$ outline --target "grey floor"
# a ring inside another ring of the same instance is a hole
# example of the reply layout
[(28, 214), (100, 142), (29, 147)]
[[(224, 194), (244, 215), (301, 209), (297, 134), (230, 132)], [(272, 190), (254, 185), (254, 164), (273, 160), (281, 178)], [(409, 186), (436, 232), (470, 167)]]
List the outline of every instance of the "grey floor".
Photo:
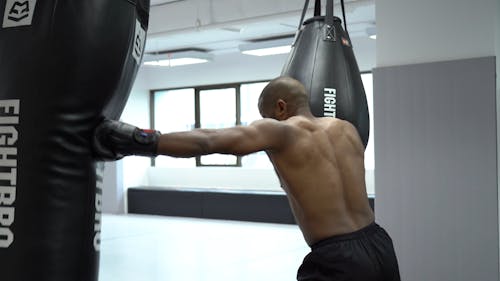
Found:
[(189, 281), (260, 280), (285, 281), (295, 280), (297, 268), (309, 250), (297, 226), (289, 225), (271, 224), (164, 217), (125, 215), (103, 215), (103, 221), (100, 270), (100, 281), (156, 281), (163, 280)]

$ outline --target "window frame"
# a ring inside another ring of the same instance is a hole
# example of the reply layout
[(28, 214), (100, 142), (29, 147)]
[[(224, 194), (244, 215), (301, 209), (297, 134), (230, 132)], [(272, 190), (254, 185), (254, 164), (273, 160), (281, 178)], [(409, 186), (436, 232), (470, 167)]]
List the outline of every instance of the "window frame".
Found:
[[(221, 85), (215, 85), (209, 86), (195, 87), (195, 128), (200, 130), (201, 126), (201, 103), (200, 94), (202, 91), (224, 89), (235, 89), (235, 104), (236, 108), (235, 113), (236, 113), (234, 126), (241, 125), (241, 99), (240, 92), (241, 84), (223, 84)], [(201, 160), (202, 156), (196, 156), (196, 167), (241, 167), (242, 163), (241, 156), (236, 156), (236, 164), (203, 164)]]
[[(195, 104), (193, 105), (195, 108), (195, 114), (194, 118), (195, 128), (201, 128), (200, 96), (200, 92), (206, 90), (212, 90), (232, 88), (235, 88), (236, 102), (236, 122), (235, 126), (241, 125), (241, 86), (245, 84), (262, 83), (268, 82), (271, 80), (256, 80), (254, 81), (249, 81), (232, 83), (212, 84), (197, 86), (191, 86), (167, 88), (151, 89), (149, 92), (150, 122), (151, 128), (155, 129), (155, 95), (159, 92), (187, 89), (194, 89), (194, 96)], [(200, 155), (195, 158), (196, 167), (242, 167), (242, 156), (237, 156), (235, 164), (202, 164)], [(151, 158), (151, 166), (155, 168), (156, 164), (155, 158)]]

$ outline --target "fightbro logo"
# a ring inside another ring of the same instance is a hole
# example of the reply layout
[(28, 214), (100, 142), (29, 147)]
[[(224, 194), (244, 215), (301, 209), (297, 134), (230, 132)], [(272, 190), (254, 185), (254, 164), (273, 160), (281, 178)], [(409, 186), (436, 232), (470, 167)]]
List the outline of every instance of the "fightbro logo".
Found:
[(31, 25), (36, 4), (36, 0), (7, 0), (6, 2), (3, 21), (2, 27), (4, 28), (20, 26), (27, 26)]
[(327, 117), (336, 117), (337, 111), (337, 93), (336, 89), (330, 88), (325, 88), (324, 91), (324, 116)]
[(14, 223), (15, 213), (15, 207), (17, 179), (17, 142), (19, 138), (18, 129), (19, 122), (20, 100), (0, 100), (0, 248), (9, 248), (14, 241), (15, 236), (12, 227)]
[(102, 202), (103, 181), (104, 175), (104, 163), (99, 161), (96, 165), (96, 185), (95, 208), (94, 232), (94, 241), (93, 239), (94, 248), (96, 252), (100, 251), (101, 237), (101, 224)]
[(139, 64), (140, 64), (145, 45), (146, 37), (146, 32), (142, 27), (139, 21), (137, 20), (136, 19), (136, 24), (134, 40), (134, 46), (132, 52), (132, 54), (138, 65)]
[(27, 18), (29, 15), (29, 2), (27, 1), (21, 3), (16, 1), (12, 7), (11, 8), (8, 14), (8, 19), (17, 22), (21, 21), (23, 19)]

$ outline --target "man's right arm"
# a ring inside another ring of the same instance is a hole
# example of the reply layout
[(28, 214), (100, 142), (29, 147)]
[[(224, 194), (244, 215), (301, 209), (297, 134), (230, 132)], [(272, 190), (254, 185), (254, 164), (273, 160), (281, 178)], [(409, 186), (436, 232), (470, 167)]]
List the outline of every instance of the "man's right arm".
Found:
[(96, 158), (102, 160), (116, 160), (128, 155), (134, 155), (154, 157), (158, 154), (184, 158), (217, 153), (239, 155), (244, 155), (263, 150), (280, 150), (290, 138), (285, 137), (290, 130), (288, 125), (272, 119), (263, 119), (254, 122), (249, 126), (239, 126), (228, 128), (211, 130), (207, 129), (197, 129), (190, 131), (165, 134), (161, 135), (156, 131), (146, 131), (118, 121), (106, 120), (95, 130), (93, 146)]
[(248, 126), (238, 126), (220, 129), (197, 129), (190, 131), (165, 134), (160, 136), (158, 148), (158, 154), (176, 157), (192, 157), (216, 153), (238, 155), (245, 155), (259, 151), (272, 150), (279, 150), (285, 143), (287, 138), (284, 137), (287, 133), (288, 126), (281, 122), (271, 119), (263, 119), (254, 122)]
[(151, 130), (142, 130), (129, 124), (117, 121), (105, 119), (95, 129), (92, 141), (93, 155), (96, 160), (105, 161), (111, 161), (118, 160), (128, 155), (136, 155), (152, 157), (157, 156), (157, 145), (161, 134), (159, 131)]

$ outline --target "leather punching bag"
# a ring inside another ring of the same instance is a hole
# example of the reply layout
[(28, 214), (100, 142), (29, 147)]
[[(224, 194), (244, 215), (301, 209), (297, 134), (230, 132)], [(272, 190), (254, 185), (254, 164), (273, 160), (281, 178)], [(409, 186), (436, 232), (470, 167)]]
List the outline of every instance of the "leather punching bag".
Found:
[(138, 69), (144, 46), (149, 14), (149, 0), (0, 0), (0, 231), (0, 281), (96, 281), (98, 277), (102, 175), (97, 176), (90, 143), (94, 129), (104, 116), (116, 119), (121, 113)]
[(349, 34), (342, 28), (341, 20), (333, 15), (333, 0), (327, 0), (326, 16), (320, 16), (320, 1), (316, 0), (315, 11), (315, 17), (309, 19), (304, 22), (304, 18), (309, 4), (308, 0), (306, 1), (299, 27), (291, 53), (281, 75), (293, 77), (303, 83), (310, 95), (309, 101), (312, 113), (317, 117), (336, 117), (351, 122), (357, 129), (366, 148), (369, 137), (369, 115), (366, 97), (359, 69), (353, 51)]

